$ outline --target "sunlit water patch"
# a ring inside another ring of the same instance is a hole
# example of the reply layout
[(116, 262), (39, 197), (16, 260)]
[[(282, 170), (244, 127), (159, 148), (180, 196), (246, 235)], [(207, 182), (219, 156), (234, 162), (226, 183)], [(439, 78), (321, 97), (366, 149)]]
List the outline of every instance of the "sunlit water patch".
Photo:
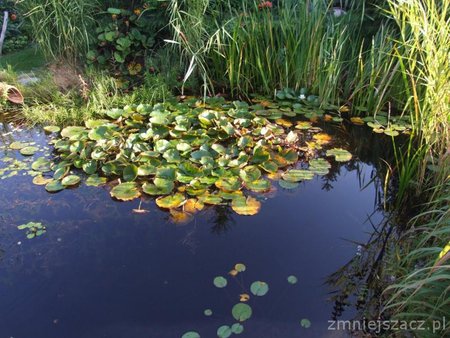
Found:
[[(254, 216), (238, 215), (229, 203), (205, 207), (181, 224), (174, 222), (174, 214), (156, 206), (154, 197), (145, 195), (128, 202), (120, 202), (110, 198), (110, 193), (117, 182), (96, 187), (85, 185), (85, 175), (73, 168), (65, 177), (77, 174), (83, 181), (54, 194), (48, 193), (44, 187), (31, 183), (36, 177), (31, 166), (39, 158), (53, 160), (52, 148), (47, 144), (52, 137), (36, 130), (6, 130), (2, 131), (2, 166), (4, 180), (0, 181), (0, 277), (0, 337), (56, 337), (179, 337), (189, 332), (198, 332), (201, 337), (236, 335), (243, 337), (324, 337), (334, 334), (327, 331), (327, 321), (332, 318), (333, 304), (328, 301), (330, 289), (325, 283), (327, 277), (360, 252), (357, 243), (363, 243), (373, 230), (368, 218), (374, 223), (381, 222), (382, 214), (377, 211), (380, 192), (374, 179), (375, 169), (368, 159), (360, 160), (361, 149), (349, 140), (340, 140), (331, 129), (326, 132), (337, 139), (330, 149), (344, 147), (354, 155), (347, 163), (330, 160), (330, 168), (324, 176), (316, 175), (307, 181), (294, 179), (296, 186), (284, 187), (280, 180), (271, 181), (273, 188), (267, 193), (251, 194), (262, 205)], [(21, 154), (22, 145), (11, 148), (12, 142), (25, 142), (35, 154)], [(350, 308), (343, 316), (351, 318), (353, 314)], [(42, 225), (45, 231), (34, 224), (28, 227), (30, 221)], [(338, 151), (334, 156), (346, 156)]]

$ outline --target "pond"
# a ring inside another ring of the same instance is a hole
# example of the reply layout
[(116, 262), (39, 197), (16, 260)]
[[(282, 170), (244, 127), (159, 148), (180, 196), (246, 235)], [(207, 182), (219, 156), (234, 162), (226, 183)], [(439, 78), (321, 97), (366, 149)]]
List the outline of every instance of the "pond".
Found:
[[(47, 144), (52, 137), (37, 128), (22, 128), (5, 121), (2, 125), (1, 154), (1, 168), (9, 167), (17, 159), (18, 172), (4, 171), (0, 191), (0, 338), (67, 338), (180, 337), (187, 332), (194, 331), (205, 337), (216, 337), (219, 326), (237, 324), (232, 308), (241, 301), (251, 307), (251, 317), (233, 329), (237, 331), (244, 330), (239, 337), (327, 337), (337, 332), (327, 331), (328, 321), (334, 317), (334, 304), (330, 300), (332, 288), (326, 284), (327, 277), (362, 252), (361, 243), (365, 243), (373, 231), (373, 224), (379, 224), (385, 218), (380, 208), (382, 191), (377, 175), (379, 165), (378, 150), (387, 149), (390, 141), (385, 137), (373, 137), (364, 127), (345, 125), (319, 125), (332, 136), (334, 143), (347, 149), (353, 154), (353, 159), (345, 163), (333, 162), (329, 173), (301, 183), (294, 189), (283, 189), (276, 181), (271, 192), (257, 195), (262, 207), (255, 216), (239, 216), (226, 205), (209, 206), (182, 224), (175, 223), (169, 213), (157, 207), (153, 198), (148, 196), (128, 202), (120, 202), (110, 197), (111, 186), (93, 187), (83, 185), (51, 195), (42, 187), (31, 183), (32, 179), (20, 165), (26, 158), (30, 162), (44, 153), (50, 154), (53, 147)], [(34, 156), (24, 157), (19, 151), (10, 149), (10, 144), (17, 141), (30, 142), (39, 149)], [(40, 221), (45, 227), (45, 233), (27, 240), (27, 229), (18, 230), (18, 225)], [(356, 310), (350, 306), (341, 315), (340, 319), (352, 319)], [(225, 277), (227, 285), (223, 287), (218, 276)]]

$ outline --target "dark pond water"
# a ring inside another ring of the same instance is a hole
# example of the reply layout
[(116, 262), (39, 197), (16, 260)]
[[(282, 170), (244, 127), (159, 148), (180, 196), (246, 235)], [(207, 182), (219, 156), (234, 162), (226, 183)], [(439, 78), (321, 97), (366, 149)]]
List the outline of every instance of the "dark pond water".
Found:
[[(239, 337), (327, 337), (346, 336), (344, 332), (327, 331), (327, 321), (332, 318), (333, 303), (328, 301), (332, 288), (325, 283), (327, 277), (358, 254), (358, 243), (365, 243), (373, 230), (368, 218), (376, 224), (384, 217), (378, 210), (381, 192), (376, 180), (370, 181), (376, 174), (374, 162), (363, 155), (368, 152), (376, 153), (368, 138), (359, 144), (348, 129), (342, 128), (334, 132), (355, 155), (354, 161), (344, 164), (334, 163), (330, 174), (301, 184), (298, 189), (288, 191), (277, 186), (276, 192), (262, 196), (262, 210), (255, 216), (237, 216), (227, 207), (211, 207), (196, 215), (192, 222), (182, 225), (172, 224), (166, 212), (157, 208), (151, 198), (142, 201), (142, 208), (150, 211), (144, 214), (132, 213), (140, 201), (118, 202), (110, 199), (108, 186), (99, 188), (82, 186), (55, 194), (48, 194), (42, 186), (32, 185), (30, 176), (17, 175), (0, 181), (0, 338), (108, 338), (180, 337), (187, 331), (196, 330), (203, 337), (215, 337), (218, 326), (234, 324), (231, 309), (242, 293), (250, 293), (249, 286), (254, 281), (265, 281), (271, 287), (265, 297), (252, 296), (249, 302), (253, 309), (253, 317), (244, 323), (245, 330)], [(17, 152), (12, 153), (6, 148), (13, 140), (33, 140), (39, 145), (47, 145), (48, 137), (36, 130), (15, 132), (9, 124), (2, 124), (2, 157), (24, 158)], [(16, 226), (30, 221), (41, 222), (47, 226), (46, 234), (30, 240)], [(227, 274), (236, 263), (245, 263), (247, 270), (234, 278)], [(218, 290), (212, 280), (219, 275), (227, 276), (229, 286)], [(286, 281), (289, 275), (298, 276), (298, 284), (292, 285)], [(307, 329), (299, 325), (304, 317), (313, 324)], [(350, 307), (341, 318), (352, 318), (354, 312)], [(212, 309), (212, 317), (204, 316), (204, 309)]]

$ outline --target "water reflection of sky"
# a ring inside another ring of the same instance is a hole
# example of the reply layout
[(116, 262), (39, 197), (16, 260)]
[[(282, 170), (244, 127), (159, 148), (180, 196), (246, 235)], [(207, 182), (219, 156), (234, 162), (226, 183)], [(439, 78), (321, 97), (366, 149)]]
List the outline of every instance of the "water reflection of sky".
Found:
[[(330, 190), (324, 189), (324, 179), (316, 178), (293, 191), (280, 190), (263, 201), (260, 213), (252, 217), (239, 216), (229, 212), (228, 208), (211, 208), (199, 214), (188, 225), (175, 225), (169, 222), (167, 214), (157, 209), (151, 199), (144, 202), (142, 207), (151, 211), (145, 214), (135, 214), (130, 211), (138, 207), (139, 201), (121, 203), (110, 200), (107, 188), (85, 187), (63, 191), (54, 195), (49, 194), (41, 187), (32, 185), (30, 177), (19, 176), (0, 182), (0, 248), (3, 252), (0, 259), (0, 336), (17, 338), (180, 337), (185, 331), (196, 330), (204, 337), (215, 337), (218, 326), (234, 324), (230, 309), (254, 280), (261, 280), (269, 283), (270, 291), (265, 297), (252, 297), (249, 304), (253, 307), (253, 317), (244, 324), (245, 330), (241, 337), (320, 337), (339, 336), (334, 332), (327, 332), (327, 320), (331, 318), (332, 304), (326, 301), (330, 289), (324, 284), (327, 276), (344, 264), (356, 254), (358, 245), (347, 240), (364, 242), (373, 228), (365, 219), (373, 212), (376, 190), (373, 184), (361, 191), (361, 186), (369, 182), (373, 168), (357, 161), (358, 170), (349, 170), (342, 166)], [(30, 221), (40, 221), (47, 225), (48, 232), (40, 238), (29, 240), (15, 226)], [(238, 262), (245, 263), (248, 269), (235, 280), (228, 276), (229, 286), (219, 290), (213, 286), (212, 279), (218, 275), (225, 275)], [(301, 317), (312, 321), (312, 327), (307, 330), (300, 326)], [(286, 277), (295, 274), (300, 281), (295, 285), (287, 284)], [(212, 317), (205, 317), (203, 311), (210, 307), (214, 313)], [(377, 213), (371, 220), (376, 223), (382, 217)], [(41, 142), (44, 136), (27, 135)]]

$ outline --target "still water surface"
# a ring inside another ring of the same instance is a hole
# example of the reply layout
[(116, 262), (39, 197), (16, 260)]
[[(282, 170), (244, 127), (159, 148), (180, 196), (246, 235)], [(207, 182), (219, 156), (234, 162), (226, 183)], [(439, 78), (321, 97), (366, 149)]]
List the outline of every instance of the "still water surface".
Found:
[[(31, 184), (32, 177), (18, 175), (0, 181), (0, 338), (117, 338), (180, 337), (187, 331), (196, 330), (203, 337), (215, 337), (218, 326), (234, 324), (230, 308), (239, 301), (239, 294), (248, 293), (250, 284), (258, 280), (268, 282), (270, 289), (265, 297), (252, 297), (249, 303), (253, 309), (253, 317), (244, 323), (245, 330), (239, 337), (255, 338), (338, 337), (346, 334), (327, 331), (327, 321), (332, 318), (333, 304), (327, 300), (332, 290), (325, 282), (326, 278), (358, 253), (357, 243), (364, 243), (373, 230), (368, 218), (374, 223), (382, 221), (382, 213), (376, 212), (379, 190), (371, 180), (375, 167), (355, 157), (352, 162), (339, 167), (334, 163), (331, 174), (301, 184), (297, 190), (289, 191), (278, 187), (274, 193), (262, 196), (262, 208), (259, 214), (250, 217), (236, 215), (227, 206), (210, 208), (196, 215), (192, 222), (184, 225), (172, 224), (166, 212), (157, 208), (151, 198), (142, 201), (142, 208), (150, 211), (144, 214), (132, 213), (140, 201), (118, 202), (110, 199), (108, 186), (99, 188), (82, 186), (55, 194), (46, 193), (45, 188)], [(37, 130), (14, 131), (9, 135), (5, 123), (1, 143), (4, 147), (1, 156), (22, 156), (7, 151), (7, 145), (14, 140), (33, 140), (42, 145), (47, 145), (48, 137)], [(41, 222), (47, 226), (47, 231), (43, 236), (29, 240), (16, 226), (30, 221)], [(233, 279), (228, 273), (236, 263), (244, 263), (248, 269)], [(219, 289), (213, 285), (213, 278), (219, 275), (226, 276), (229, 282), (227, 288)], [(298, 283), (292, 286), (286, 280), (289, 275), (298, 276)], [(307, 330), (299, 324), (304, 317), (313, 324)], [(207, 318), (203, 313), (205, 309), (212, 309), (213, 315)], [(352, 318), (353, 312), (349, 309), (342, 318)]]

